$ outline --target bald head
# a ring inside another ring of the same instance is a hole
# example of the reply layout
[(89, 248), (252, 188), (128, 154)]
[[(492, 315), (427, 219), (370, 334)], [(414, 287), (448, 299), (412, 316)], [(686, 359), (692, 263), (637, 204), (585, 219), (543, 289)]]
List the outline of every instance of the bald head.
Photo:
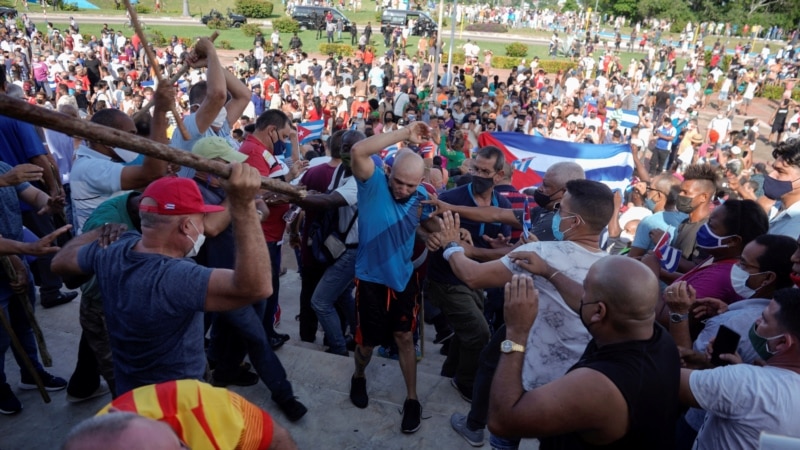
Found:
[(79, 424), (69, 433), (61, 450), (107, 450), (124, 449), (128, 450), (149, 449), (179, 449), (183, 448), (180, 441), (174, 431), (167, 424), (127, 412), (114, 412), (93, 417)]
[(559, 162), (552, 165), (546, 170), (546, 175), (551, 182), (556, 186), (563, 187), (569, 181), (577, 179), (585, 179), (585, 172), (581, 166), (574, 162), (568, 161)]
[(663, 174), (654, 178), (651, 183), (652, 187), (665, 195), (667, 199), (666, 202), (668, 205), (672, 205), (677, 201), (677, 197), (680, 190), (681, 180), (673, 175), (671, 174)]
[(585, 281), (585, 290), (591, 293), (592, 301), (600, 301), (606, 304), (612, 324), (624, 326), (631, 321), (653, 321), (655, 309), (658, 299), (659, 287), (658, 280), (649, 268), (635, 259), (623, 256), (609, 256), (601, 259), (590, 268)]
[(408, 176), (411, 178), (423, 178), (425, 167), (423, 159), (419, 155), (408, 150), (398, 152), (394, 163), (392, 166), (392, 170), (393, 174), (398, 175), (403, 174)]

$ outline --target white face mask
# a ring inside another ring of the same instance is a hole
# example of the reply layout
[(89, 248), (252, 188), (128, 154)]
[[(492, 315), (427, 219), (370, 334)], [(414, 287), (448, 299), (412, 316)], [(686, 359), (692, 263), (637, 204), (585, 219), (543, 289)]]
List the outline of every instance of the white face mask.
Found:
[(225, 122), (227, 118), (227, 111), (225, 107), (222, 107), (214, 120), (210, 125), (216, 128), (221, 128)]
[(126, 163), (130, 163), (136, 159), (139, 155), (138, 153), (128, 150), (117, 147), (114, 147), (113, 150), (119, 158), (123, 160)]
[(734, 264), (730, 274), (732, 286), (736, 293), (746, 299), (751, 298), (757, 291), (747, 286), (747, 282), (752, 275), (757, 275), (763, 273), (751, 274), (741, 268), (738, 264)]
[(185, 256), (190, 258), (196, 256), (203, 245), (205, 241), (205, 235), (199, 232), (195, 225), (190, 221), (192, 225), (199, 234), (196, 240), (192, 239), (188, 234), (187, 237), (192, 241), (193, 245), (191, 249), (187, 252)]

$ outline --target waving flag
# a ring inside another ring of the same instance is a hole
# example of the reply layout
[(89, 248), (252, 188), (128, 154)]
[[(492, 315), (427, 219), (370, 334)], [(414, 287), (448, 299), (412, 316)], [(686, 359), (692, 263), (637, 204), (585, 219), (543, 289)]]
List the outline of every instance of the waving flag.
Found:
[(669, 232), (664, 232), (655, 247), (654, 253), (659, 260), (662, 267), (669, 272), (672, 273), (678, 268), (682, 253), (680, 250), (670, 246), (671, 237)]
[(639, 121), (638, 110), (621, 110), (618, 112), (613, 108), (607, 108), (607, 120), (613, 118), (618, 120), (619, 128), (625, 131), (628, 131), (632, 128), (638, 125)]
[(529, 201), (527, 197), (525, 197), (523, 205), (523, 231), (522, 233), (526, 241), (529, 237), (529, 231), (532, 225), (530, 214), (529, 205)]
[(297, 125), (298, 139), (300, 144), (304, 144), (316, 139), (320, 139), (324, 125), (324, 120), (315, 121), (302, 123)]
[(630, 183), (634, 171), (633, 158), (628, 144), (618, 144), (600, 145), (568, 142), (511, 132), (484, 132), (479, 137), (479, 146), (494, 145), (503, 151), (507, 161), (515, 170), (512, 184), (518, 189), (539, 185), (547, 169), (557, 162), (572, 161), (584, 168), (587, 179), (602, 182), (612, 189), (625, 189)]

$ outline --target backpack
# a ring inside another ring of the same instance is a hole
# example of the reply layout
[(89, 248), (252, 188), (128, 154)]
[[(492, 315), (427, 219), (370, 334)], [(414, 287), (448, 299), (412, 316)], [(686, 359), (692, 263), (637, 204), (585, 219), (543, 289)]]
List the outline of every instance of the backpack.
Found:
[[(346, 250), (346, 239), (359, 215), (357, 209), (344, 232), (339, 232), (339, 208), (331, 208), (317, 215), (313, 220), (309, 227), (308, 238), (308, 243), (309, 249), (313, 257), (319, 264), (327, 266), (332, 265)], [(339, 185), (345, 169), (341, 164), (337, 170), (330, 188), (328, 190), (328, 194), (340, 186)]]

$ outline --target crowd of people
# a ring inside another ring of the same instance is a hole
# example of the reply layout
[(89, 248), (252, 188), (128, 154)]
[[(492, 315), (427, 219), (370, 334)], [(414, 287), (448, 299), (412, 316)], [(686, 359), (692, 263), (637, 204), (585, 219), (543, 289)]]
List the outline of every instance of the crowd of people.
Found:
[[(289, 434), (263, 412), (218, 387), (264, 383), (287, 420), (295, 422), (307, 415), (276, 352), (290, 337), (277, 331), (281, 303), (298, 301), (280, 296), (282, 242), (295, 248), (301, 270), (299, 333), (302, 341), (315, 342), (322, 327), (325, 352), (355, 358), (348, 396), (357, 408), (369, 408), (368, 368), (373, 352), (398, 359), (406, 390), (400, 431), (414, 434), (422, 425), (416, 371), (420, 309), (447, 357), (440, 370), (471, 409), (451, 417), (452, 429), (474, 446), (484, 445), (486, 425), (494, 448), (517, 448), (520, 438), (541, 438), (541, 449), (609, 445), (626, 448), (755, 448), (760, 431), (798, 437), (800, 354), (800, 196), (800, 115), (787, 78), (760, 76), (756, 60), (737, 54), (727, 74), (716, 64), (675, 69), (673, 50), (666, 45), (624, 69), (612, 50), (597, 60), (588, 37), (577, 68), (548, 75), (536, 59), (502, 75), (476, 58), (462, 66), (443, 66), (437, 79), (426, 55), (407, 54), (402, 44), (379, 56), (369, 44), (349, 58), (309, 56), (293, 35), (287, 52), (257, 35), (252, 49), (226, 65), (208, 37), (155, 49), (168, 77), (184, 64), (191, 69), (174, 86), (154, 78), (138, 38), (108, 29), (85, 42), (74, 23), (66, 31), (39, 31), (27, 17), (22, 30), (9, 23), (0, 33), (5, 70), (0, 70), (0, 92), (68, 116), (165, 144), (230, 166), (230, 178), (146, 156), (87, 137), (83, 139), (0, 116), (0, 250), (17, 275), (0, 274), (0, 303), (26, 355), (19, 355), (22, 388), (66, 389), (71, 402), (112, 394), (114, 408), (132, 412), (99, 416), (72, 432), (65, 448), (84, 448), (101, 437), (109, 449), (127, 433), (191, 446), (217, 434), (292, 449)], [(588, 179), (581, 165), (567, 160), (545, 167), (541, 185), (518, 190), (510, 152), (478, 142), (482, 132), (517, 133), (588, 145), (630, 145), (635, 177), (623, 193)], [(81, 290), (81, 333), (76, 368), (69, 381), (44, 371), (23, 303), (36, 304), (36, 284), (43, 307), (72, 302), (78, 291), (62, 291), (64, 285)], [(756, 90), (771, 82), (784, 82), (788, 92), (771, 118), (746, 116)], [(211, 398), (230, 411), (196, 436), (186, 424)], [(23, 408), (0, 369), (0, 413), (16, 414)], [(765, 124), (771, 128), (772, 158), (762, 162), (753, 154)], [(165, 391), (182, 400), (175, 417), (154, 412)], [(725, 326), (741, 337), (737, 344), (715, 352), (717, 332)], [(225, 420), (242, 416), (250, 430), (224, 427)], [(10, 329), (0, 330), (0, 354), (8, 351)], [(699, 121), (698, 110), (718, 109), (710, 123)], [(285, 182), (303, 186), (309, 194), (298, 198)], [(261, 177), (271, 178), (281, 189), (262, 189)], [(176, 109), (189, 136), (175, 128)], [(320, 123), (318, 135), (306, 136), (311, 122)], [(747, 118), (741, 130), (731, 124), (738, 115)], [(31, 361), (38, 378), (24, 367), (23, 356)]]

